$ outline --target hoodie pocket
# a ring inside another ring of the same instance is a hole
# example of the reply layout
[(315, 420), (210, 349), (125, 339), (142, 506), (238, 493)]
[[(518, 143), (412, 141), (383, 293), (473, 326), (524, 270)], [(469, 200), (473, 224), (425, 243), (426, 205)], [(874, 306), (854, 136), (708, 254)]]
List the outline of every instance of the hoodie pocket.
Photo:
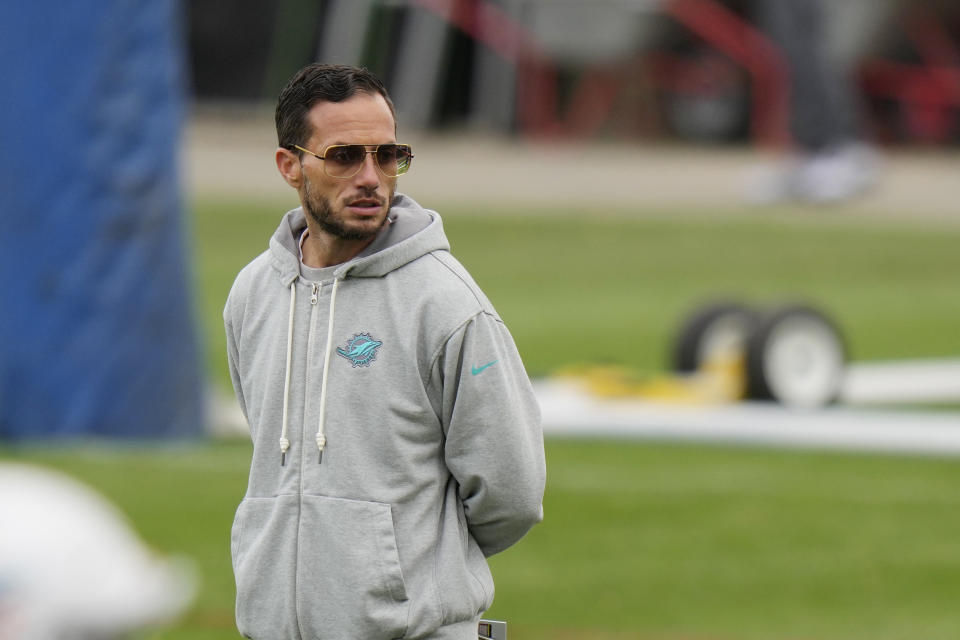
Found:
[(244, 637), (258, 640), (281, 637), (289, 638), (297, 637), (297, 625), (296, 612), (290, 595), (295, 579), (294, 570), (296, 554), (296, 529), (299, 506), (297, 496), (281, 496), (273, 498), (247, 498), (240, 505), (232, 528), (231, 547), (237, 588), (236, 621), (238, 629)]
[(402, 638), (406, 633), (408, 618), (408, 598), (402, 573), (391, 508), (388, 504), (315, 496), (303, 496), (298, 560), (297, 564), (298, 580), (297, 604), (304, 633), (309, 637), (360, 638), (372, 640)]

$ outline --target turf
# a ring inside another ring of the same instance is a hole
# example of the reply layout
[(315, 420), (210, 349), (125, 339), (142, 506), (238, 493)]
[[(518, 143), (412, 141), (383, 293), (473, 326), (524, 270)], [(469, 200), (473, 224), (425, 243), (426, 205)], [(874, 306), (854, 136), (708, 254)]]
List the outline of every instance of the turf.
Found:
[(958, 499), (954, 487), (960, 468), (957, 462), (674, 446), (602, 444), (554, 441), (549, 446), (550, 481), (545, 506), (547, 520), (516, 550), (493, 562), (500, 582), (498, 603), (492, 613), (514, 621), (521, 638), (556, 638), (564, 627), (587, 638), (598, 632), (641, 638), (871, 639), (920, 637), (949, 638), (956, 630), (960, 615), (951, 603), (960, 593), (960, 552), (954, 542), (960, 519), (952, 516)]
[[(948, 459), (830, 454), (655, 444), (633, 444), (548, 440), (549, 477), (544, 520), (521, 544), (491, 560), (499, 591), (491, 616), (508, 619), (514, 640), (714, 639), (821, 640), (953, 639), (960, 624), (960, 545), (960, 462)], [(186, 449), (135, 450), (123, 449), (6, 450), (4, 456), (54, 466), (92, 484), (127, 512), (139, 533), (155, 548), (192, 557), (203, 576), (203, 589), (195, 608), (175, 627), (152, 634), (152, 638), (211, 640), (237, 637), (233, 625), (233, 588), (229, 556), (229, 527), (246, 478), (249, 444), (229, 440)]]
[[(956, 327), (960, 317), (960, 296), (954, 295), (960, 270), (960, 228), (911, 228), (901, 225), (870, 226), (862, 221), (831, 222), (807, 212), (772, 214), (766, 218), (737, 214), (695, 217), (682, 212), (647, 212), (644, 216), (561, 210), (542, 215), (475, 214), (468, 210), (446, 212), (444, 223), (454, 251), (493, 301), (511, 329), (531, 374), (539, 377), (569, 364), (602, 362), (628, 365), (650, 373), (669, 368), (669, 347), (682, 318), (699, 305), (715, 299), (739, 299), (766, 309), (794, 301), (810, 302), (836, 319), (845, 335), (852, 360), (960, 356)], [(226, 385), (221, 310), (234, 275), (247, 261), (263, 250), (285, 207), (277, 202), (200, 202), (195, 217), (200, 312), (207, 342), (207, 363), (215, 378)]]

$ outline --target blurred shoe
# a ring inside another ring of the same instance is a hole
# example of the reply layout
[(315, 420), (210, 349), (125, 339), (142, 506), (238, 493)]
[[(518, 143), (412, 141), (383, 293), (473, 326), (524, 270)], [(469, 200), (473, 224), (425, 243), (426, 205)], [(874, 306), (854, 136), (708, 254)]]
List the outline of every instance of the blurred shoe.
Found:
[(801, 164), (794, 178), (793, 188), (798, 199), (817, 204), (826, 204), (840, 202), (862, 194), (876, 184), (879, 171), (879, 157), (876, 151), (865, 145), (857, 143), (850, 143), (814, 155)]
[(859, 143), (847, 143), (810, 155), (793, 155), (776, 163), (757, 168), (748, 177), (746, 199), (753, 204), (775, 204), (790, 201), (799, 201), (817, 204), (826, 204), (840, 202), (862, 194), (876, 184), (879, 173), (879, 154), (869, 146)]

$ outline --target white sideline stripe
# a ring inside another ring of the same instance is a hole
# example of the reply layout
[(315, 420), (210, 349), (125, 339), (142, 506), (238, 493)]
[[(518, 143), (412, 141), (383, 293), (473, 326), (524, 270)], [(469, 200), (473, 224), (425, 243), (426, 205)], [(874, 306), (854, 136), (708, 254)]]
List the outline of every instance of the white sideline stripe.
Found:
[(960, 455), (960, 414), (951, 412), (901, 411), (836, 407), (818, 410), (794, 410), (772, 403), (747, 402), (724, 405), (679, 405), (631, 399), (615, 400), (592, 397), (574, 383), (558, 381), (542, 381), (534, 385), (542, 407), (544, 431), (546, 435), (603, 438), (648, 439), (765, 445), (786, 447)]
[(960, 402), (960, 359), (932, 359), (928, 360), (914, 360), (853, 364), (848, 366), (841, 394), (841, 402), (854, 404), (867, 403), (886, 404), (924, 402)]
[[(535, 381), (534, 386), (541, 405), (545, 433), (553, 436), (671, 440), (769, 445), (773, 446), (960, 455), (960, 412), (933, 412), (892, 410), (881, 405), (917, 402), (960, 402), (960, 360), (917, 360), (909, 361), (850, 364), (841, 396), (844, 403), (871, 404), (876, 408), (837, 406), (819, 410), (792, 410), (773, 403), (740, 403), (690, 406), (631, 399), (615, 400), (592, 396), (575, 383), (555, 380)], [(209, 432), (214, 436), (248, 435), (246, 423), (232, 393), (216, 393), (210, 400)]]

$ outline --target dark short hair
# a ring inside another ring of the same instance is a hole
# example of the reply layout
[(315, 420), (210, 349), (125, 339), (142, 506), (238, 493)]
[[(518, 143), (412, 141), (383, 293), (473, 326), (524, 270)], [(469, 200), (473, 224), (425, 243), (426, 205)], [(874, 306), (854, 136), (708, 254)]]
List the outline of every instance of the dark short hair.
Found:
[(359, 93), (383, 96), (395, 119), (394, 106), (383, 83), (367, 69), (343, 65), (312, 63), (297, 72), (280, 92), (275, 114), (279, 147), (290, 148), (294, 145), (304, 145), (313, 132), (307, 118), (308, 111), (318, 102), (342, 102)]

